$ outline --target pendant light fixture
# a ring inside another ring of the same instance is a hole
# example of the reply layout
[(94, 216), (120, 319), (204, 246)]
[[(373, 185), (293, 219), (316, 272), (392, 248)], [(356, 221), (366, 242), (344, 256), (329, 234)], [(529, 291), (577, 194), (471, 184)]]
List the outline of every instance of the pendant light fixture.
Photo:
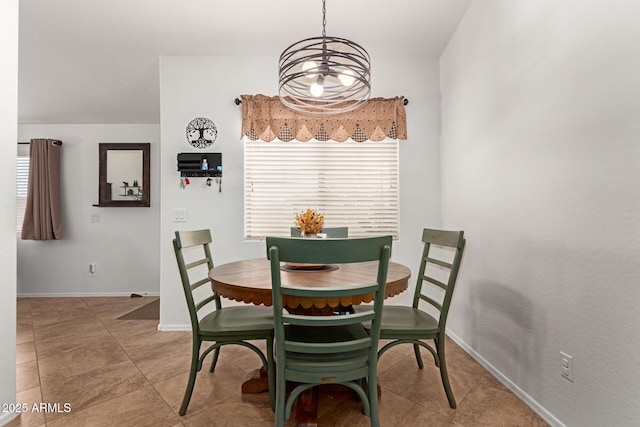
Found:
[(308, 38), (291, 45), (281, 54), (279, 62), (279, 97), (284, 105), (300, 112), (312, 114), (336, 114), (353, 110), (361, 106), (370, 98), (370, 59), (367, 51), (355, 42), (342, 38), (326, 36), (326, 4), (322, 0), (323, 23), (322, 37)]

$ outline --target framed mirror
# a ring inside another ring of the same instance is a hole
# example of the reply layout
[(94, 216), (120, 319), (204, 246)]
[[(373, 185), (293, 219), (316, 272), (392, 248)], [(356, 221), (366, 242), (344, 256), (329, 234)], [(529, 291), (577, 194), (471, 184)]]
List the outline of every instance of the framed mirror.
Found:
[(94, 206), (105, 207), (150, 207), (150, 143), (99, 143), (99, 203)]

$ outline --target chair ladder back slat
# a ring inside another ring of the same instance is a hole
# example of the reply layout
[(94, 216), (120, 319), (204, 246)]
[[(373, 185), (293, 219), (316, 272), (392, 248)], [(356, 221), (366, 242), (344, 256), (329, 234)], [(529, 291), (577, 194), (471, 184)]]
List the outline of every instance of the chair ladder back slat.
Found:
[(380, 288), (376, 282), (372, 284), (365, 284), (347, 287), (336, 287), (332, 288), (328, 287), (323, 287), (321, 292), (316, 289), (296, 287), (292, 286), (281, 286), (281, 291), (282, 295), (296, 296), (301, 297), (316, 297), (328, 294), (329, 292), (334, 297), (342, 297), (358, 295), (362, 295), (375, 292)]
[(438, 280), (426, 275), (422, 275), (422, 280), (430, 283), (446, 291), (448, 285)]
[(426, 302), (433, 306), (440, 311), (442, 310), (442, 304), (439, 303), (439, 302), (428, 296), (423, 294), (422, 294), (419, 296), (420, 300), (421, 300)]
[(192, 291), (195, 290), (201, 286), (205, 284), (211, 283), (210, 282), (207, 276), (206, 278), (201, 279), (191, 285), (191, 289)]
[(432, 263), (450, 269), (452, 269), (453, 265), (450, 263), (437, 259), (429, 257), (426, 258), (426, 259), (428, 263)]
[(371, 311), (348, 313), (338, 316), (319, 316), (305, 315), (283, 314), (282, 319), (288, 323), (288, 324), (300, 326), (313, 326), (324, 327), (341, 326), (366, 322), (372, 320), (375, 316), (375, 311), (371, 310)]
[(204, 264), (208, 264), (210, 261), (209, 259), (205, 258), (199, 260), (191, 262), (186, 264), (186, 269), (189, 270)]
[(196, 311), (198, 311), (209, 303), (209, 302), (217, 300), (216, 299), (216, 295), (211, 295), (206, 298), (202, 300), (195, 305)]
[(316, 343), (302, 342), (285, 340), (283, 348), (285, 351), (310, 353), (325, 354), (357, 350), (370, 347), (372, 343), (371, 338), (363, 338), (361, 339), (344, 342)]

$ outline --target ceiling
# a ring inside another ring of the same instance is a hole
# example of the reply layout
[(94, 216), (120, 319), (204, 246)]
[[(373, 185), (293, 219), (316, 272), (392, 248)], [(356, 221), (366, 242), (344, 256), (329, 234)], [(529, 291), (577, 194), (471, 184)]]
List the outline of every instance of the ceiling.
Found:
[[(160, 123), (159, 90), (159, 56), (253, 56), (272, 57), (275, 68), (281, 51), (297, 40), (322, 35), (322, 11), (321, 0), (183, 0), (179, 1), (163, 0), (20, 0), (19, 32), (19, 124), (130, 123)], [(438, 58), (472, 0), (328, 0), (327, 5), (327, 34), (351, 39), (367, 49), (372, 58), (374, 78), (376, 56), (420, 56)]]

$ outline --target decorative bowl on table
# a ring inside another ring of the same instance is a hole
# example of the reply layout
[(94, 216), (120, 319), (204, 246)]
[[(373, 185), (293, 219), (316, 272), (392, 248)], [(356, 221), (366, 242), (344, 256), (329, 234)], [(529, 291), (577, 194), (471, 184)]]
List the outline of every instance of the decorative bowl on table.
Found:
[(324, 264), (318, 264), (296, 263), (286, 263), (286, 266), (291, 269), (308, 270), (313, 270), (322, 269), (324, 266)]

